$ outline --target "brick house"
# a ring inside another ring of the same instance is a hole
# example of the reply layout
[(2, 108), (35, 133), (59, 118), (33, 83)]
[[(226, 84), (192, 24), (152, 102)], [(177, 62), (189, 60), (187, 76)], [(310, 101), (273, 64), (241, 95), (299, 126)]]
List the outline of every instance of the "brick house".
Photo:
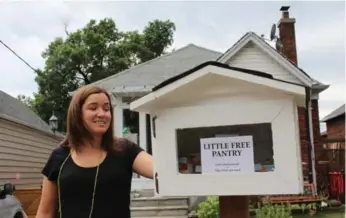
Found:
[[(138, 65), (119, 73), (96, 82), (93, 84), (104, 88), (110, 92), (113, 98), (115, 135), (119, 136), (123, 136), (123, 128), (128, 126), (129, 122), (129, 114), (136, 119), (135, 123), (137, 132), (131, 132), (136, 135), (135, 139), (139, 145), (150, 153), (151, 151), (151, 135), (150, 118), (148, 114), (133, 112), (129, 111), (129, 106), (130, 102), (145, 95), (150, 92), (152, 88), (166, 80), (203, 63), (209, 61), (216, 61), (227, 64), (233, 67), (245, 68), (260, 71), (273, 75), (274, 78), (305, 86), (307, 95), (306, 107), (311, 109), (298, 108), (299, 122), (300, 130), (301, 152), (303, 165), (308, 167), (304, 170), (304, 176), (306, 180), (316, 183), (315, 158), (321, 156), (322, 150), (322, 144), (320, 131), (319, 104), (318, 105), (319, 94), (330, 86), (317, 81), (298, 67), (298, 59), (296, 46), (295, 27), (295, 19), (289, 16), (288, 7), (281, 7), (282, 17), (280, 18), (277, 26), (281, 45), (275, 49), (269, 44), (263, 38), (252, 32), (248, 32), (224, 53), (219, 52), (191, 44), (167, 54)], [(134, 178), (132, 187), (135, 189), (144, 189), (153, 187), (152, 181), (149, 181), (143, 178)]]
[[(338, 199), (340, 199), (343, 204), (345, 201), (345, 194), (344, 190), (345, 186), (344, 183), (334, 182), (337, 181), (345, 181), (345, 103), (339, 107), (323, 118), (321, 121), (326, 123), (327, 129), (323, 135), (323, 149), (324, 153), (321, 158), (322, 162), (328, 163), (325, 166), (325, 172), (329, 174), (328, 176), (330, 184), (330, 189), (328, 190), (331, 197)], [(339, 186), (335, 186), (336, 183)], [(334, 184), (333, 187), (331, 184)], [(321, 162), (320, 160), (317, 162)]]
[(345, 104), (342, 105), (323, 118), (321, 121), (326, 123), (327, 129), (325, 135), (326, 133), (326, 140), (329, 141), (339, 141), (341, 142), (345, 140)]
[(342, 105), (323, 118), (321, 121), (326, 123), (327, 129), (323, 134), (322, 142), (323, 144), (323, 149), (325, 153), (318, 161), (323, 160), (321, 161), (327, 160), (329, 163), (329, 170), (332, 171), (334, 170), (339, 171), (345, 170), (345, 104)]

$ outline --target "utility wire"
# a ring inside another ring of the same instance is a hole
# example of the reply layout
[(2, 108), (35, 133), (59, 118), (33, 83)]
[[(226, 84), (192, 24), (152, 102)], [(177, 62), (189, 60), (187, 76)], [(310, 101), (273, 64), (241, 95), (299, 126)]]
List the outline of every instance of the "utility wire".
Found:
[(2, 44), (16, 56), (30, 68), (35, 72), (37, 72), (37, 70), (35, 69), (26, 61), (12, 49), (7, 45), (0, 39), (0, 43)]

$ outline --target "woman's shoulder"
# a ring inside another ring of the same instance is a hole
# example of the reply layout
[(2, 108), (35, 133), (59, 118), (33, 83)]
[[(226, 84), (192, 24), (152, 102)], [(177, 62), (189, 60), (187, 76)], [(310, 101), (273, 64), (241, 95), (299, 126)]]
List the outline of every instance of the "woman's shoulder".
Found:
[(120, 143), (127, 145), (130, 143), (135, 143), (131, 141), (127, 138), (125, 137), (116, 137), (115, 140)]
[(46, 176), (50, 181), (55, 181), (57, 178), (59, 169), (64, 160), (68, 157), (69, 152), (69, 148), (60, 146), (54, 149), (53, 149), (47, 162), (42, 170), (42, 174)]
[(130, 162), (132, 163), (136, 157), (140, 152), (144, 151), (138, 144), (130, 140), (125, 137), (117, 137), (116, 140), (117, 143), (120, 148), (121, 152), (121, 153), (125, 155), (125, 157), (129, 158)]
[(68, 147), (62, 146), (58, 146), (57, 148), (53, 149), (50, 156), (51, 156), (51, 159), (58, 160), (66, 158), (69, 154), (70, 153), (70, 149)]
[(117, 143), (118, 148), (124, 152), (125, 150), (125, 152), (129, 150), (129, 149), (133, 149), (134, 147), (139, 146), (134, 142), (125, 137), (116, 137), (115, 139), (116, 145)]

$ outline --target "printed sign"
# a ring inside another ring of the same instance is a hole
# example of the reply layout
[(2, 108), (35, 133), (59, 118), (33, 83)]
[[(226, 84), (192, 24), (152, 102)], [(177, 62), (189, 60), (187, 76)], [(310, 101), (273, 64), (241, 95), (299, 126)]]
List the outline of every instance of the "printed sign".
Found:
[(233, 137), (226, 137), (204, 138), (200, 139), (201, 147), (201, 162), (202, 174), (209, 173), (242, 172), (251, 172), (251, 173), (255, 171), (254, 166), (253, 138), (252, 136), (235, 136)]

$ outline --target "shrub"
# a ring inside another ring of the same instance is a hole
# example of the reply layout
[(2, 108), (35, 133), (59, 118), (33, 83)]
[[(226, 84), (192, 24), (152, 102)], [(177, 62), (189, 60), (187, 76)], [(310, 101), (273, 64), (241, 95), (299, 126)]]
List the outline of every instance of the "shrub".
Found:
[(256, 214), (256, 218), (279, 218), (277, 217), (284, 218), (293, 218), (291, 208), (289, 204), (272, 204), (269, 202), (265, 202), (267, 203), (258, 203), (258, 207), (255, 210)]
[(207, 200), (199, 204), (197, 211), (197, 214), (199, 218), (219, 218), (219, 202), (218, 197), (212, 196), (210, 197), (208, 197)]
[[(256, 218), (293, 218), (290, 204), (273, 204), (270, 202), (264, 202), (262, 203), (257, 203), (257, 207), (255, 208)], [(198, 218), (219, 218), (219, 201), (218, 197), (212, 196), (213, 197), (208, 197), (207, 200), (199, 204), (197, 211)]]

